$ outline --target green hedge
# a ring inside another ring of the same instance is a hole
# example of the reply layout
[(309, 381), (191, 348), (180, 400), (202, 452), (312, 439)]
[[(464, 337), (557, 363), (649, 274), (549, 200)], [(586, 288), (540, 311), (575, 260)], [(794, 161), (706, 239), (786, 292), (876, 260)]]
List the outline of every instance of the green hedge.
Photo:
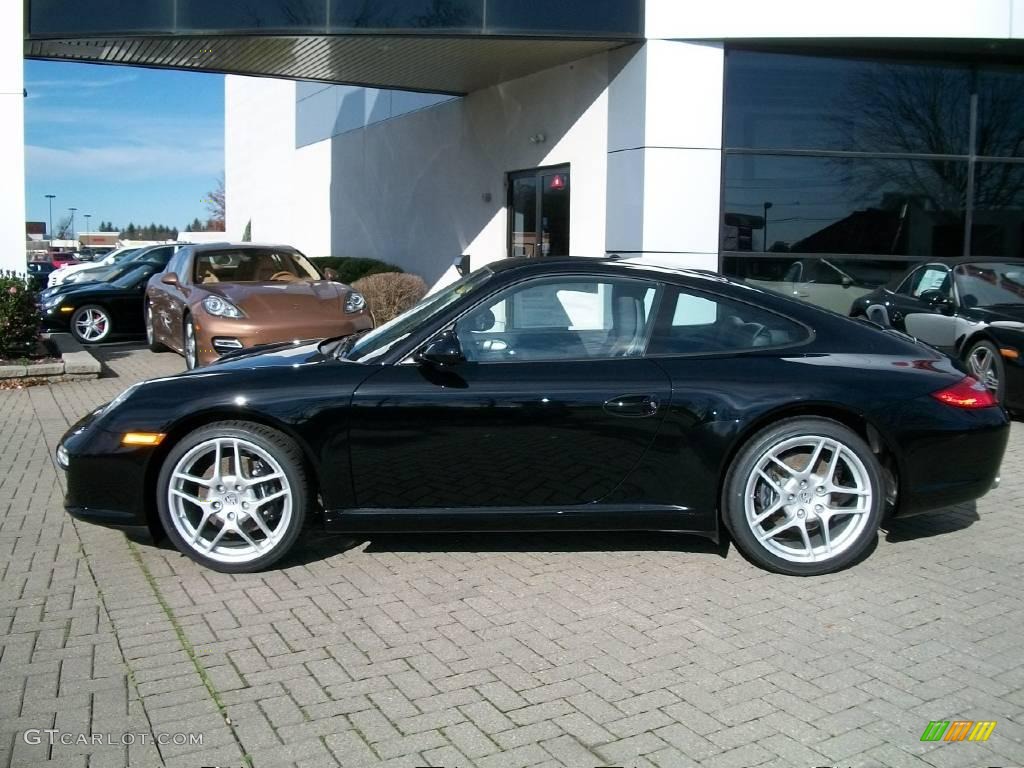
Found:
[(342, 257), (316, 257), (311, 259), (321, 271), (328, 269), (334, 269), (338, 274), (337, 281), (350, 285), (359, 279), (368, 275), (392, 272), (404, 272), (400, 268), (382, 261), (368, 258)]
[(42, 318), (36, 303), (36, 299), (27, 277), (10, 272), (0, 272), (0, 358), (19, 358), (29, 354), (34, 350)]

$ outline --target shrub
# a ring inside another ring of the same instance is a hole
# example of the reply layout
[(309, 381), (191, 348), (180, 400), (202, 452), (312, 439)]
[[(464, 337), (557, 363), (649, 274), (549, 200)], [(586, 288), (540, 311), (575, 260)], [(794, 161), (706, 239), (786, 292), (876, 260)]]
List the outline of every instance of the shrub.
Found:
[(351, 285), (359, 279), (373, 274), (388, 273), (403, 273), (402, 268), (375, 259), (346, 257), (320, 257), (311, 259), (321, 270), (334, 269), (338, 274), (337, 281)]
[(11, 272), (2, 272), (0, 276), (0, 358), (14, 358), (26, 356), (33, 352), (37, 341), (42, 318), (28, 278)]
[(376, 325), (382, 325), (410, 308), (426, 294), (428, 288), (423, 279), (415, 275), (393, 272), (370, 274), (351, 285), (364, 296), (373, 315)]

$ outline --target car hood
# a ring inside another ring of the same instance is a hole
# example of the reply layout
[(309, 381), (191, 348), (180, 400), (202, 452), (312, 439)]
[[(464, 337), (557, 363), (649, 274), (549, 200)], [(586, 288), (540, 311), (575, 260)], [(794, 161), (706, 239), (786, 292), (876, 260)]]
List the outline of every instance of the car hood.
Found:
[(69, 283), (65, 282), (55, 286), (47, 288), (41, 291), (39, 295), (40, 300), (45, 301), (60, 296), (86, 289), (92, 289), (97, 286), (109, 284), (91, 280), (85, 281)]
[(251, 319), (267, 318), (283, 313), (301, 312), (311, 319), (321, 315), (333, 319), (343, 312), (344, 299), (351, 289), (346, 285), (328, 281), (302, 282), (291, 283), (275, 282), (253, 283), (205, 283), (200, 288), (210, 294), (222, 297), (243, 311)]
[(322, 363), (332, 359), (318, 351), (321, 340), (295, 341), (273, 343), (255, 346), (240, 352), (232, 353), (217, 360), (208, 366), (190, 371), (186, 375), (199, 374), (203, 372), (215, 371), (249, 370), (261, 368), (286, 367), (291, 368)]
[(117, 293), (126, 290), (107, 282), (84, 282), (82, 283), (75, 283), (65, 288), (64, 284), (58, 287), (65, 290), (58, 291), (44, 298), (53, 298), (58, 297), (71, 298), (79, 294), (86, 294), (95, 295), (107, 293)]

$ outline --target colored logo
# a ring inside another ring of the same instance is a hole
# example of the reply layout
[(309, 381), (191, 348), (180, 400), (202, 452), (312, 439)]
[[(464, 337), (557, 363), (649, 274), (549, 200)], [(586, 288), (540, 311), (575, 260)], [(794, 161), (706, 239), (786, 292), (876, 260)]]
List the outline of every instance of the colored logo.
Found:
[(996, 721), (930, 721), (919, 739), (924, 742), (944, 741), (948, 742), (961, 741), (974, 741), (983, 742), (989, 739), (997, 723)]

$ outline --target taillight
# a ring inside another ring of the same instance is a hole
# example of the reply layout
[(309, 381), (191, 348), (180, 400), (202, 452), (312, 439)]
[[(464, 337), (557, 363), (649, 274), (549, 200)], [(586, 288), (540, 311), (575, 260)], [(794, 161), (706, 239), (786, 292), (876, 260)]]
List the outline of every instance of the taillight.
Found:
[(974, 409), (994, 406), (998, 404), (995, 395), (981, 383), (972, 377), (966, 376), (955, 384), (932, 394), (934, 398), (950, 406), (968, 409)]

